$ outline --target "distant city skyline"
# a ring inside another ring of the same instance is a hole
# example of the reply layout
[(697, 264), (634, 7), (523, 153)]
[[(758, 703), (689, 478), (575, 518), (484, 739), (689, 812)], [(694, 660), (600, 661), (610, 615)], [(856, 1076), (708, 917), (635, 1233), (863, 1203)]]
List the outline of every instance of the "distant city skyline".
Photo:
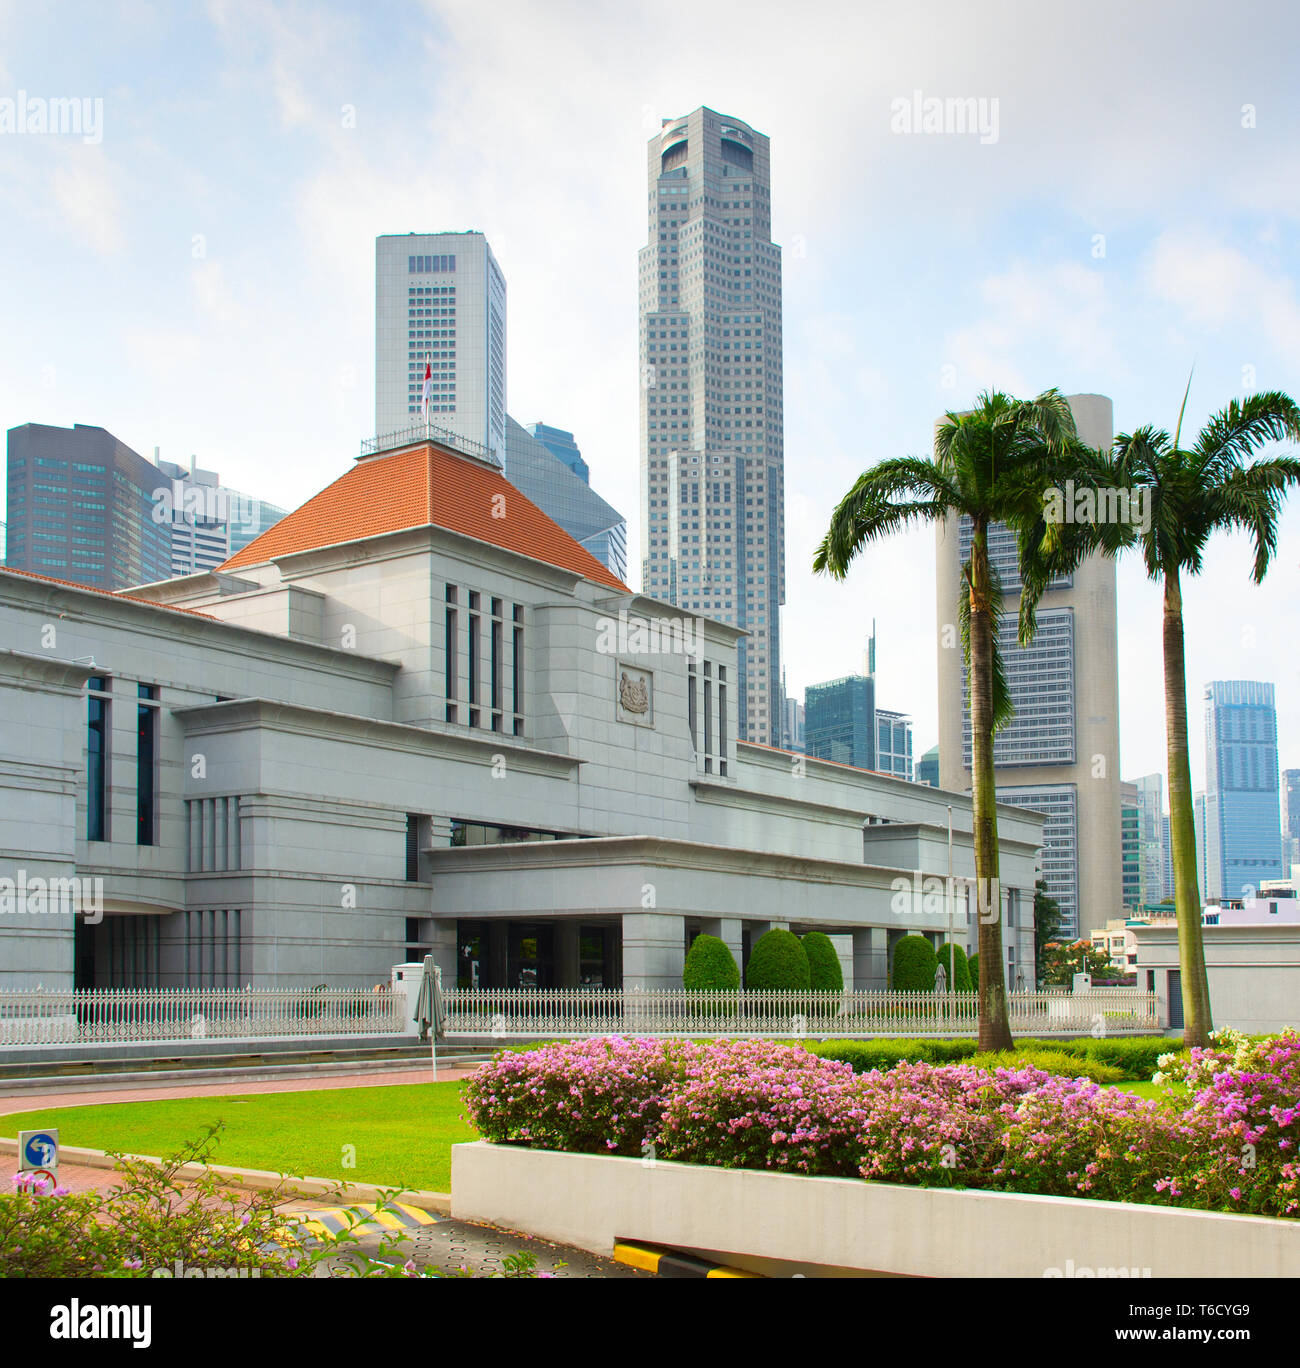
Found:
[[(103, 96), (102, 139), (0, 138), (8, 243), (25, 268), (7, 279), (7, 313), (23, 323), (0, 338), (0, 409), (5, 423), (100, 424), (138, 452), (199, 453), (199, 463), (289, 509), (350, 468), (360, 439), (373, 434), (374, 238), (396, 227), (477, 225), (510, 275), (511, 412), (573, 428), (605, 473), (597, 486), (641, 539), (636, 319), (629, 306), (631, 256), (645, 241), (645, 147), (664, 119), (701, 105), (734, 112), (773, 139), (773, 240), (783, 245), (787, 586), (781, 655), (791, 693), (854, 669), (857, 637), (872, 615), (892, 647), (880, 670), (881, 694), (913, 715), (918, 753), (938, 739), (933, 563), (928, 533), (904, 533), (870, 549), (843, 585), (812, 575), (811, 558), (835, 504), (869, 462), (929, 450), (931, 419), (994, 384), (1024, 396), (1050, 386), (1112, 395), (1117, 432), (1151, 422), (1172, 431), (1194, 360), (1185, 431), (1248, 387), (1292, 389), (1300, 332), (1300, 151), (1292, 135), (1300, 114), (1291, 56), (1300, 42), (1300, 15), (1289, 5), (1256, 6), (1270, 43), (1205, 0), (1180, 6), (1182, 19), (1101, 0), (1084, 29), (1064, 10), (1035, 16), (1040, 63), (1026, 64), (970, 6), (842, 13), (839, 42), (757, 0), (742, 32), (724, 7), (698, 6), (688, 47), (657, 13), (551, 10), (507, 0), (489, 9), (437, 3), (401, 8), (381, 26), (326, 0), (287, 21), (275, 7), (196, 6), (160, 27), (150, 7), (85, 12), (54, 47), (38, 6), (0, 11), (0, 50), (9, 87)], [(1290, 498), (1281, 519), (1278, 557), (1263, 587), (1250, 584), (1247, 539), (1217, 538), (1200, 577), (1184, 582), (1189, 712), (1207, 681), (1233, 675), (1276, 682), (1281, 764), (1300, 767), (1300, 696), (1286, 623), (1294, 616), (1300, 500)], [(1165, 769), (1159, 590), (1129, 555), (1119, 564), (1120, 718), (1124, 774)], [(999, 140), (892, 133), (891, 102), (915, 89), (963, 95), (974, 68), (1000, 100)], [(556, 81), (556, 68), (591, 47), (603, 53), (578, 82)], [(1203, 735), (1192, 726), (1192, 784), (1205, 786)], [(1249, 88), (1224, 93), (1224, 71), (1249, 70)], [(782, 33), (781, 80), (771, 80), (772, 33)]]

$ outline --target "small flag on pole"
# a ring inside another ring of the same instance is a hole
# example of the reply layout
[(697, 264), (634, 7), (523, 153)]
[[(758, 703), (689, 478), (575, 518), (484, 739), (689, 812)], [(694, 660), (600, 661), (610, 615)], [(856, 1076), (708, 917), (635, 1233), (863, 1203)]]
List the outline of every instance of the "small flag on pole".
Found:
[(422, 390), (421, 409), (423, 418), (427, 425), (432, 386), (431, 375), (431, 363), (426, 360), (426, 366)]

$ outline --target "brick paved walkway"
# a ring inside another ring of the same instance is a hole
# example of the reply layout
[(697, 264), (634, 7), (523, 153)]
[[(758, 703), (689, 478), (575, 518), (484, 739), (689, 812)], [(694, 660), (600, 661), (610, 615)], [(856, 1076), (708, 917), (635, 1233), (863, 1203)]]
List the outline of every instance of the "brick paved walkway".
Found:
[[(220, 1096), (378, 1086), (408, 1085), (432, 1081), (432, 1071), (426, 1064), (418, 1067), (391, 1071), (350, 1074), (299, 1075), (254, 1081), (190, 1083), (183, 1081), (153, 1084), (123, 1082), (121, 1087), (77, 1091), (71, 1084), (67, 1092), (32, 1092), (16, 1087), (8, 1080), (0, 1080), (0, 1115), (64, 1107), (200, 1096)], [(474, 1072), (476, 1065), (438, 1070), (438, 1082), (463, 1080)]]

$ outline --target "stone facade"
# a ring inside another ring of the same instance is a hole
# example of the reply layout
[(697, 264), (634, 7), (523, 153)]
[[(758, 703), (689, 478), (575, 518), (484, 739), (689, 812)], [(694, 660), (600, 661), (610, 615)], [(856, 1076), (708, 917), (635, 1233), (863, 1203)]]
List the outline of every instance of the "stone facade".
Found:
[[(432, 951), (449, 983), (676, 986), (690, 935), (720, 934), (740, 956), (772, 924), (832, 933), (858, 987), (884, 986), (890, 946), (910, 930), (942, 939), (948, 918), (900, 889), (947, 870), (947, 805), (953, 809), (956, 874), (973, 874), (970, 797), (737, 741), (737, 629), (659, 603), (435, 524), (314, 547), (114, 595), (0, 570), (0, 879), (102, 878), (102, 919), (31, 909), (0, 914), (0, 987), (356, 985), (388, 981), (391, 966)], [(1042, 818), (1005, 806), (999, 812), (1009, 973), (1032, 964), (1032, 889)], [(107, 696), (103, 840), (89, 840), (88, 683)], [(139, 746), (152, 726), (153, 772), (142, 788)]]

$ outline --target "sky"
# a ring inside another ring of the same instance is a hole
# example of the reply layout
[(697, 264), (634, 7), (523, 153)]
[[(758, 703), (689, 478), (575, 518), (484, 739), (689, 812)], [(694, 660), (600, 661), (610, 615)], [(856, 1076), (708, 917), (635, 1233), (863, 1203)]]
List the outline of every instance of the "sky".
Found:
[[(564, 0), (380, 0), (369, 3), (0, 3), (0, 96), (101, 100), (93, 136), (0, 130), (0, 421), (101, 424), (139, 452), (219, 470), (225, 483), (291, 508), (344, 472), (373, 428), (374, 237), (388, 232), (481, 229), (508, 279), (508, 411), (575, 431), (596, 490), (627, 515), (634, 558), (639, 541), (636, 252), (646, 241), (645, 145), (662, 121), (708, 104), (771, 137), (773, 237), (783, 247), (787, 585), (783, 649), (790, 690), (857, 670), (874, 620), (880, 705), (913, 714), (917, 756), (937, 741), (934, 533), (921, 529), (864, 552), (843, 584), (813, 575), (810, 563), (834, 505), (864, 468), (887, 456), (927, 453), (935, 417), (993, 386), (1026, 397), (1048, 388), (1112, 397), (1117, 431), (1174, 425), (1190, 373), (1187, 427), (1254, 387), (1300, 393), (1300, 85), (1300, 10), (1288, 3), (989, 3), (696, 3), (666, 15), (662, 5)], [(1300, 766), (1297, 624), (1300, 494), (1283, 516), (1277, 558), (1263, 587), (1250, 583), (1248, 543), (1220, 537), (1185, 596), (1193, 783), (1203, 786), (1202, 685), (1211, 678), (1267, 679), (1277, 686), (1282, 767)], [(1129, 559), (1118, 568), (1122, 777), (1165, 770), (1159, 591)], [(929, 97), (997, 100), (997, 136), (894, 132), (894, 101)]]

